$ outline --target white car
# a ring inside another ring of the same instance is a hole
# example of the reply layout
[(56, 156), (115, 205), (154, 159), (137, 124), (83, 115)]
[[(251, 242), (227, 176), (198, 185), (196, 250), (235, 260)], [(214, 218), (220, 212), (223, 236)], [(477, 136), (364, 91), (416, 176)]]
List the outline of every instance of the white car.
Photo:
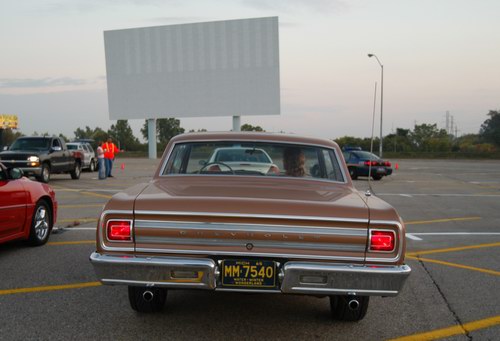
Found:
[(97, 168), (97, 161), (95, 153), (92, 147), (89, 143), (79, 142), (72, 142), (66, 144), (69, 150), (77, 150), (81, 152), (84, 156), (82, 164), (82, 169), (85, 169), (93, 173)]
[(255, 148), (233, 147), (228, 148), (216, 148), (203, 168), (209, 171), (225, 171), (224, 166), (233, 172), (257, 172), (261, 174), (266, 174), (270, 173), (279, 174), (279, 168), (275, 165), (267, 152), (262, 149)]

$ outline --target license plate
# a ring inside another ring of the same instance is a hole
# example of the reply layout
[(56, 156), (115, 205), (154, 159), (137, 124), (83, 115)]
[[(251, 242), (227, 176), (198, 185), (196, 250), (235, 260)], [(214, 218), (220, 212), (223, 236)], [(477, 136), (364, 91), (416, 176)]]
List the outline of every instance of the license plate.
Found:
[(224, 260), (222, 263), (222, 285), (230, 287), (241, 287), (264, 288), (276, 287), (276, 263), (272, 261), (256, 260)]

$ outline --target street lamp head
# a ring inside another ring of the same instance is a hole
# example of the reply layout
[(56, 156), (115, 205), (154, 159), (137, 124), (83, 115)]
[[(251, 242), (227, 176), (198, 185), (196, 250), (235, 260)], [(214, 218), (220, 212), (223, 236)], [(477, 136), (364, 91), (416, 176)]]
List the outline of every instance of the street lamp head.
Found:
[(368, 58), (369, 56), (370, 58), (374, 56), (374, 54), (368, 54)]

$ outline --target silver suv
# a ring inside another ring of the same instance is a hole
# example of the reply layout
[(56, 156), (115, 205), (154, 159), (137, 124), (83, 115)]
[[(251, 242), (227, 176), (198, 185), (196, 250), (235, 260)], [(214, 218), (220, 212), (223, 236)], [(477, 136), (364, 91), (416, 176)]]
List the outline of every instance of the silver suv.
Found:
[(85, 142), (73, 142), (65, 144), (69, 150), (77, 150), (81, 152), (84, 156), (82, 164), (82, 169), (89, 170), (87, 171), (94, 172), (97, 168), (97, 161), (96, 157), (95, 152), (90, 144)]

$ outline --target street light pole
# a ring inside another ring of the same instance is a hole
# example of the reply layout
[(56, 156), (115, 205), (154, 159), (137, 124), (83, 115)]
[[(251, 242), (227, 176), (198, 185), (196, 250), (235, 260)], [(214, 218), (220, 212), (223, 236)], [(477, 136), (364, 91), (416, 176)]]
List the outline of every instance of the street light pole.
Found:
[(381, 92), (380, 113), (380, 134), (379, 153), (379, 157), (383, 157), (383, 97), (384, 85), (383, 81), (384, 77), (384, 67), (383, 65), (375, 54), (368, 54), (368, 57), (375, 57), (381, 68)]

